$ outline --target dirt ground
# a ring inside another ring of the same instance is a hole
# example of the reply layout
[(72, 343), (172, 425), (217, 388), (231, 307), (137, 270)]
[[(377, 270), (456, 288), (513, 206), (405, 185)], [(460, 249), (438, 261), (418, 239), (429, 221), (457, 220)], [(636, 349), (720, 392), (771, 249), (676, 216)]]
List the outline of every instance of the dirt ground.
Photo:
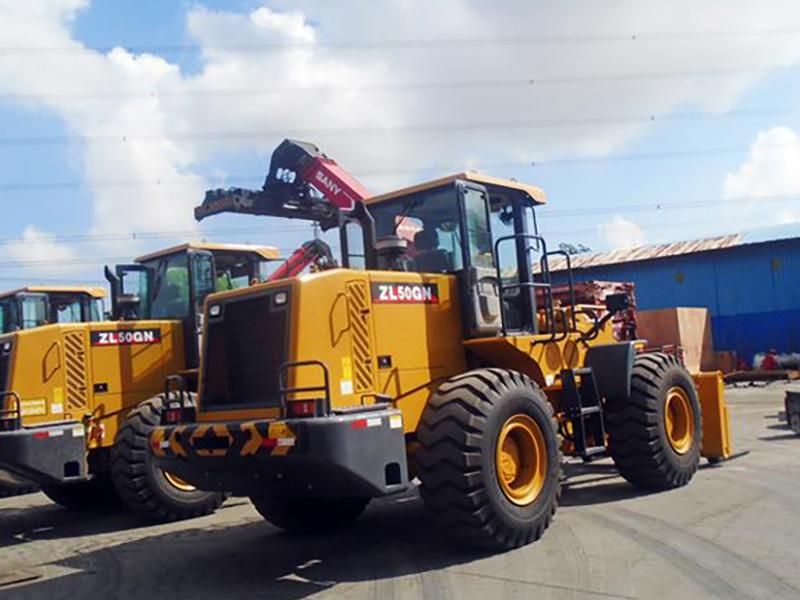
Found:
[(121, 512), (73, 513), (53, 505), (41, 493), (0, 500), (0, 598), (154, 598), (231, 599), (319, 597), (393, 599), (417, 598), (466, 599), (547, 598), (570, 599), (623, 598), (799, 598), (800, 594), (800, 440), (776, 421), (786, 386), (774, 385), (760, 389), (735, 389), (728, 392), (736, 450), (747, 454), (717, 467), (704, 464), (689, 486), (669, 493), (642, 494), (617, 476), (610, 461), (572, 466), (555, 521), (541, 541), (519, 550), (490, 557), (471, 554), (446, 542), (432, 529), (416, 494), (374, 503), (351, 530), (321, 537), (293, 537), (264, 523), (245, 499), (231, 499), (215, 516), (155, 527)]

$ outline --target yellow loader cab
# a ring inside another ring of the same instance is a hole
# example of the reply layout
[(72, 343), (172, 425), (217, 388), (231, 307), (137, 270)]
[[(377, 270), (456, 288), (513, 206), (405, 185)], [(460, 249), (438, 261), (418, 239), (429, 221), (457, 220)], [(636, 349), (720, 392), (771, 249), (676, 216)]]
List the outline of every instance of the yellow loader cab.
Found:
[(371, 498), (402, 492), (418, 477), (424, 502), (447, 534), (463, 542), (503, 550), (535, 541), (549, 525), (558, 503), (562, 455), (589, 459), (609, 454), (627, 481), (647, 489), (669, 489), (689, 483), (703, 454), (713, 461), (729, 456), (727, 417), (716, 374), (704, 376), (700, 387), (674, 356), (661, 353), (639, 354), (633, 343), (615, 343), (609, 317), (628, 306), (626, 296), (611, 296), (604, 316), (592, 308), (554, 303), (547, 260), (554, 255), (537, 231), (533, 210), (546, 200), (538, 187), (467, 172), (366, 200), (365, 218), (340, 219), (343, 267), (207, 297), (198, 405), (185, 413), (173, 410), (151, 436), (151, 449), (160, 466), (203, 490), (227, 490), (250, 497), (258, 511), (273, 524), (291, 530), (316, 530), (349, 522), (361, 513)]
[(98, 321), (103, 319), (103, 300), (106, 296), (105, 290), (99, 287), (87, 286), (64, 285), (60, 286), (29, 286), (0, 293), (0, 334), (29, 329), (52, 323), (68, 323)]
[[(61, 505), (78, 508), (104, 504), (119, 494), (128, 506), (168, 519), (205, 513), (220, 503), (221, 494), (201, 492), (135, 458), (146, 455), (146, 429), (157, 422), (165, 395), (165, 382), (182, 373), (185, 395), (193, 392), (191, 373), (198, 365), (197, 331), (203, 299), (210, 293), (248, 285), (267, 276), (268, 267), (280, 257), (275, 247), (249, 245), (193, 243), (177, 246), (140, 257), (132, 264), (105, 270), (111, 286), (112, 320), (102, 321), (95, 304), (88, 303), (73, 311), (62, 296), (79, 288), (62, 288), (45, 295), (42, 288), (25, 288), (18, 310), (23, 328), (0, 336), (0, 384), (3, 390), (0, 417), (0, 480), (40, 483), (46, 495)], [(64, 313), (83, 317), (77, 322), (67, 322)], [(87, 294), (93, 300), (103, 297), (102, 289)], [(27, 329), (34, 321), (41, 326)]]

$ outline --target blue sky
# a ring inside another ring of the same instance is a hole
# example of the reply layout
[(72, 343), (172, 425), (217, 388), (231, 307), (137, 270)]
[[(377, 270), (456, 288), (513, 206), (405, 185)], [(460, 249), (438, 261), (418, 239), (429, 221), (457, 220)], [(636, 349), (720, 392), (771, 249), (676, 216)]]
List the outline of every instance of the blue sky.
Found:
[[(202, 105), (202, 95), (174, 111), (169, 105), (186, 90), (251, 87), (280, 89), (342, 71), (341, 80), (368, 87), (396, 69), (399, 81), (498, 80), (524, 73), (547, 78), (564, 72), (581, 78), (616, 72), (613, 62), (582, 66), (586, 58), (565, 45), (518, 47), (506, 58), (521, 68), (480, 65), (486, 49), (473, 48), (355, 52), (320, 49), (301, 80), (273, 70), (275, 64), (296, 66), (297, 62), (252, 56), (214, 55), (216, 45), (255, 41), (294, 43), (313, 33), (315, 42), (373, 40), (369, 20), (381, 18), (350, 3), (340, 5), (358, 24), (342, 26), (338, 16), (309, 2), (209, 1), (179, 2), (103, 0), (95, 2), (38, 32), (37, 15), (23, 21), (40, 37), (2, 40), (0, 48), (63, 46), (61, 37), (47, 42), (51, 29), (60, 27), (73, 43), (97, 50), (97, 62), (106, 60), (109, 47), (127, 47), (134, 63), (143, 47), (164, 64), (149, 65), (156, 90), (180, 89), (179, 94), (160, 97), (156, 122), (170, 136), (195, 132), (252, 130), (271, 132), (258, 142), (207, 143), (165, 152), (178, 181), (171, 191), (168, 177), (160, 188), (163, 197), (138, 215), (153, 188), (114, 188), (121, 181), (162, 179), (158, 167), (126, 164), (125, 159), (102, 161), (103, 149), (91, 151), (81, 139), (101, 131), (127, 131), (136, 126), (136, 111), (128, 111), (119, 124), (113, 98), (97, 111), (97, 123), (64, 98), (64, 83), (54, 82), (53, 90), (32, 75), (18, 86), (6, 76), (0, 102), (0, 193), (11, 207), (0, 225), (1, 240), (18, 239), (27, 228), (35, 230), (23, 244), (0, 244), (0, 285), (66, 276), (81, 280), (97, 280), (102, 270), (90, 260), (119, 259), (190, 237), (271, 243), (290, 250), (309, 235), (294, 223), (285, 231), (277, 223), (245, 217), (222, 217), (192, 233), (183, 220), (159, 213), (174, 192), (186, 207), (201, 200), (203, 187), (220, 184), (258, 187), (284, 122), (289, 134), (296, 131), (390, 123), (399, 128), (412, 124), (517, 120), (523, 123), (543, 116), (568, 119), (614, 115), (658, 115), (653, 124), (599, 127), (527, 128), (488, 132), (427, 133), (420, 131), (372, 135), (322, 136), (314, 141), (354, 172), (388, 171), (388, 176), (364, 178), (375, 192), (463, 167), (513, 163), (517, 166), (481, 169), (534, 183), (546, 189), (550, 204), (540, 212), (543, 232), (553, 240), (584, 244), (598, 251), (636, 242), (657, 243), (715, 235), (800, 220), (797, 209), (800, 186), (791, 173), (797, 151), (792, 133), (800, 131), (800, 68), (800, 49), (790, 39), (732, 38), (725, 44), (761, 44), (743, 55), (756, 57), (742, 67), (777, 66), (746, 77), (735, 74), (653, 80), (647, 74), (723, 70), (738, 66), (702, 56), (715, 51), (713, 39), (683, 62), (620, 60), (619, 73), (640, 73), (640, 80), (542, 86), (534, 90), (500, 87), (496, 94), (505, 96), (493, 108), (492, 90), (441, 92), (433, 102), (425, 91), (411, 94), (372, 92), (331, 100), (320, 94), (319, 107), (307, 98), (233, 97), (228, 120), (214, 121), (220, 105)], [(451, 1), (452, 28), (429, 25), (403, 29), (402, 13), (384, 33), (386, 39), (452, 39), (471, 22), (476, 3)], [(608, 32), (678, 32), (683, 20), (649, 23), (627, 11), (598, 25)], [(560, 14), (557, 3), (540, 17), (564, 26), (555, 34), (580, 36), (592, 30), (574, 14)], [(413, 61), (438, 61), (438, 54), (461, 53), (441, 58), (442, 66), (459, 59), (476, 62), (473, 72), (460, 76)], [(140, 242), (95, 243), (91, 235), (161, 232), (158, 238)], [(759, 135), (782, 140), (777, 161), (752, 154)], [(669, 53), (696, 41), (641, 42), (634, 52)], [(47, 269), (31, 264), (51, 247), (69, 269)], [(784, 201), (718, 202), (724, 196), (786, 196)], [(711, 12), (693, 30), (725, 31)], [(800, 6), (791, 9), (777, 25), (800, 27)], [(548, 61), (525, 64), (519, 53), (548, 53)], [(771, 29), (754, 6), (751, 31)], [(21, 57), (30, 70), (54, 68), (32, 56)], [(57, 95), (52, 103), (31, 99), (30, 88)], [(626, 211), (620, 206), (662, 204), (661, 211)], [(55, 143), (20, 143), (20, 138), (60, 138)], [(92, 83), (87, 70), (87, 92), (117, 88)], [(706, 203), (692, 211), (668, 206), (675, 203)], [(746, 22), (727, 26), (732, 32), (748, 28)], [(194, 108), (213, 117), (193, 120)], [(119, 217), (107, 226), (102, 213)], [(773, 163), (787, 173), (767, 173)], [(579, 96), (597, 94), (597, 105)], [(772, 114), (729, 116), (747, 111)], [(72, 81), (83, 76), (78, 63)], [(685, 156), (653, 156), (682, 151)], [(69, 241), (70, 236), (89, 236), (82, 241)], [(509, 13), (522, 8), (509, 1)], [(642, 94), (641, 105), (630, 98)]]

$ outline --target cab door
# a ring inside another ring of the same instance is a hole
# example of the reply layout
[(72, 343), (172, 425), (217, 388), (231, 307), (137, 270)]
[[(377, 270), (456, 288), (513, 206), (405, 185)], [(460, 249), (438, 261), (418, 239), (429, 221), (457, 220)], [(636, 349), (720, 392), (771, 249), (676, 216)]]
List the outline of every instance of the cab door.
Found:
[(150, 318), (152, 275), (151, 269), (143, 265), (137, 264), (129, 264), (125, 265), (116, 265), (114, 273), (106, 266), (106, 277), (109, 282), (111, 289), (112, 320), (133, 320)]
[(499, 295), (497, 269), (489, 221), (489, 195), (485, 187), (471, 182), (458, 181), (462, 225), (461, 229), (465, 232), (463, 245), (464, 259), (464, 279), (462, 286), (465, 290), (465, 305), (467, 333), (469, 337), (485, 337), (498, 335), (502, 328), (502, 320)]
[(185, 342), (185, 352), (187, 368), (193, 368), (199, 365), (199, 353), (202, 346), (200, 338), (203, 327), (203, 305), (207, 296), (216, 291), (216, 269), (214, 256), (210, 251), (193, 249), (188, 251), (190, 275), (190, 296), (193, 309), (191, 315), (184, 320)]

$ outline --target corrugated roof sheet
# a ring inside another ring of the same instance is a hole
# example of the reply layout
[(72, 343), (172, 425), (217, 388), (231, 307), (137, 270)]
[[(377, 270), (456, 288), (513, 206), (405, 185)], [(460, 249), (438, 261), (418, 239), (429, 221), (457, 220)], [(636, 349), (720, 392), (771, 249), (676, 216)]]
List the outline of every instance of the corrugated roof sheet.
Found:
[[(572, 269), (587, 268), (611, 264), (650, 260), (705, 251), (722, 249), (740, 245), (742, 237), (741, 233), (726, 236), (656, 245), (650, 245), (629, 249), (616, 250), (604, 253), (575, 255), (571, 257)], [(555, 258), (550, 261), (550, 270), (561, 270), (565, 268), (565, 258)]]
[[(762, 243), (784, 239), (800, 238), (800, 225), (795, 224), (759, 229), (744, 233), (740, 233), (717, 237), (655, 245), (650, 245), (629, 249), (618, 250), (602, 253), (573, 255), (571, 259), (573, 269), (596, 267), (606, 265), (658, 259), (700, 252), (724, 249), (749, 244)], [(550, 270), (555, 271), (564, 270), (566, 261), (562, 258), (553, 258), (550, 262)]]

